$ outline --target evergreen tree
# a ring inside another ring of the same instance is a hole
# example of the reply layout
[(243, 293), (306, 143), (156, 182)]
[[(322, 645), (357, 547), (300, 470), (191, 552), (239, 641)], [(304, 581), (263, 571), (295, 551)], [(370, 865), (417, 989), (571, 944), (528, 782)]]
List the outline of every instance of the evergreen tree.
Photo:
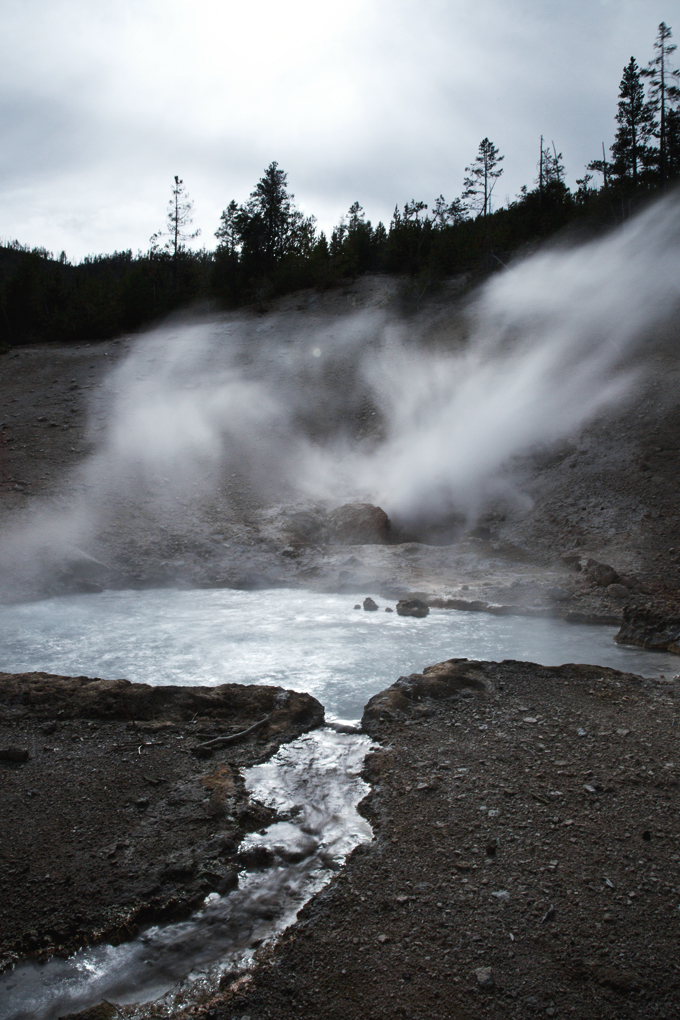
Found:
[(200, 229), (192, 233), (188, 233), (185, 228), (192, 223), (193, 202), (189, 198), (183, 181), (175, 174), (171, 197), (169, 201), (166, 222), (166, 229), (156, 232), (150, 239), (151, 251), (158, 251), (160, 247), (159, 243), (162, 237), (168, 237), (163, 248), (172, 254), (173, 260), (176, 264), (179, 254), (184, 250), (187, 241), (192, 240), (200, 235)]
[(464, 189), (462, 197), (470, 209), (482, 214), (485, 219), (491, 210), (491, 198), (494, 187), (504, 170), (498, 166), (504, 158), (499, 152), (498, 148), (486, 137), (480, 143), (477, 156), (473, 163), (464, 169), (467, 175), (464, 179)]
[(565, 171), (564, 165), (560, 162), (563, 157), (561, 152), (557, 154), (554, 142), (552, 144), (552, 150), (548, 147), (543, 147), (543, 137), (541, 137), (541, 152), (538, 166), (539, 174), (536, 182), (541, 192), (552, 185), (555, 190), (566, 189), (566, 185), (564, 183)]
[(667, 128), (669, 108), (680, 99), (680, 90), (676, 83), (680, 73), (670, 67), (670, 58), (677, 48), (676, 44), (669, 44), (668, 40), (672, 37), (672, 29), (662, 21), (658, 28), (657, 39), (654, 44), (654, 49), (658, 51), (657, 56), (650, 61), (647, 68), (640, 72), (642, 76), (650, 79), (650, 102), (659, 119), (659, 128), (658, 133), (659, 143), (658, 164), (660, 177), (662, 184), (668, 179), (668, 159)]
[(437, 229), (443, 229), (444, 227), (457, 225), (466, 219), (466, 213), (465, 206), (461, 198), (454, 199), (451, 203), (447, 203), (443, 195), (439, 195), (432, 208), (432, 224)]
[(609, 185), (609, 181), (612, 171), (612, 164), (606, 159), (605, 146), (603, 141), (602, 143), (602, 160), (593, 160), (587, 165), (586, 169), (601, 173), (603, 177), (603, 187), (606, 191)]
[(669, 180), (677, 179), (680, 175), (680, 111), (677, 107), (667, 110), (665, 128), (666, 156), (666, 171)]
[(285, 256), (291, 254), (308, 255), (315, 240), (314, 217), (306, 217), (294, 205), (294, 195), (287, 192), (287, 174), (279, 168), (277, 162), (272, 162), (269, 166), (251, 194), (247, 205), (243, 207), (238, 218), (240, 237), (251, 255), (257, 255), (266, 267), (272, 267)]
[(633, 56), (624, 68), (620, 86), (618, 108), (616, 119), (619, 126), (611, 150), (613, 161), (612, 171), (617, 178), (630, 180), (634, 188), (638, 186), (640, 171), (649, 163), (650, 155), (649, 140), (655, 128), (654, 110), (652, 104), (646, 102), (639, 68)]
[(215, 232), (215, 236), (218, 241), (218, 248), (223, 249), (228, 255), (235, 255), (238, 250), (240, 242), (239, 207), (235, 200), (232, 200), (222, 213), (220, 217), (220, 225)]

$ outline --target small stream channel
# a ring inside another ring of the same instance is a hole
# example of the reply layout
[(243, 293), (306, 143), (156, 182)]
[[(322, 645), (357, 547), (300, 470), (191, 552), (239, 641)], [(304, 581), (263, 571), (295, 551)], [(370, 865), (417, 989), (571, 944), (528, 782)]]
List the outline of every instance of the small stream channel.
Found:
[[(615, 628), (434, 609), (426, 619), (401, 618), (395, 613), (355, 611), (353, 597), (280, 590), (257, 592), (164, 590), (141, 592), (112, 592), (0, 607), (0, 661), (5, 671), (42, 670), (61, 674), (118, 677), (158, 684), (272, 683), (311, 693), (326, 706), (328, 718), (357, 721), (367, 700), (402, 675), (453, 656), (483, 659), (520, 659), (552, 665), (568, 662), (589, 662), (650, 676), (675, 675), (678, 658), (614, 644)], [(270, 761), (247, 770), (246, 781), (253, 795), (288, 817), (259, 834), (250, 834), (241, 848), (262, 844), (274, 852), (271, 867), (242, 874), (238, 888), (224, 897), (213, 893), (186, 922), (149, 928), (128, 944), (87, 948), (67, 960), (55, 959), (43, 965), (27, 962), (0, 977), (0, 1016), (5, 1020), (52, 1020), (106, 999), (122, 1004), (160, 999), (168, 1008), (193, 999), (228, 975), (246, 970), (257, 948), (275, 938), (294, 919), (299, 908), (327, 882), (356, 845), (371, 839), (371, 828), (356, 810), (367, 789), (359, 774), (371, 741), (365, 736), (322, 728), (283, 747)]]

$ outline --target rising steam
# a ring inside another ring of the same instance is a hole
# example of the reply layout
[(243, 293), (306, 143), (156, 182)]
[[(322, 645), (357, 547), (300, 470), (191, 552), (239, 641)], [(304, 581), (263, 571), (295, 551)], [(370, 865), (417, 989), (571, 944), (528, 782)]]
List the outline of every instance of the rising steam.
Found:
[[(143, 336), (107, 380), (107, 426), (97, 452), (80, 470), (81, 495), (73, 512), (59, 517), (44, 509), (22, 542), (57, 544), (59, 534), (82, 545), (113, 507), (143, 501), (161, 515), (217, 492), (261, 500), (304, 498), (337, 502), (369, 499), (403, 520), (436, 518), (453, 510), (472, 512), (500, 487), (512, 458), (570, 435), (629, 392), (635, 376), (631, 361), (653, 326), (669, 318), (680, 301), (680, 203), (674, 198), (662, 201), (607, 237), (574, 247), (541, 252), (488, 281), (468, 308), (469, 337), (456, 343), (422, 343), (417, 331), (423, 328), (379, 310), (326, 318), (310, 309), (304, 315), (226, 316), (195, 324), (159, 328)], [(15, 534), (10, 543), (15, 553), (23, 547)]]

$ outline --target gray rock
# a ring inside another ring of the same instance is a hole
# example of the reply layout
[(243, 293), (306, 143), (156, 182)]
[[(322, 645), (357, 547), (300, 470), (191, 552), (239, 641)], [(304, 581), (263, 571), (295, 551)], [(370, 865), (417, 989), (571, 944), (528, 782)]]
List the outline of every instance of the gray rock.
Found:
[(363, 602), (363, 609), (366, 611), (377, 611), (379, 607), (371, 597), (366, 597)]
[(480, 967), (475, 969), (475, 974), (478, 983), (481, 988), (489, 988), (493, 987), (494, 983), (493, 973), (491, 967)]
[(619, 583), (612, 583), (607, 586), (606, 591), (607, 594), (612, 597), (618, 599), (628, 598), (630, 593), (627, 587)]

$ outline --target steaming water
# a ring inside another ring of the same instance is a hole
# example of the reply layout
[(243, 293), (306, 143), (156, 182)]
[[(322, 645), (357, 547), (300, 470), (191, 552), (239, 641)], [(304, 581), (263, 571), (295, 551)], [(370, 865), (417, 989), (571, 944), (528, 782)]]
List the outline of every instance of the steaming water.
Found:
[[(379, 612), (355, 611), (353, 597), (284, 590), (249, 592), (226, 590), (112, 591), (0, 608), (0, 649), (4, 671), (40, 670), (166, 684), (272, 683), (314, 694), (335, 718), (356, 719), (368, 699), (403, 674), (420, 670), (427, 664), (455, 656), (484, 659), (524, 659), (549, 664), (589, 662), (650, 675), (675, 672), (676, 658), (614, 644), (615, 628), (568, 624), (561, 621), (435, 610), (420, 620)], [(249, 769), (246, 782), (255, 795), (283, 812), (298, 808), (291, 821), (275, 823), (262, 835), (251, 835), (244, 845), (265, 844), (278, 854), (273, 868), (242, 876), (238, 889), (224, 898), (212, 893), (200, 910), (184, 923), (152, 928), (132, 942), (116, 947), (106, 945), (80, 951), (68, 960), (54, 960), (43, 966), (27, 963), (0, 979), (0, 1016), (9, 1020), (49, 1020), (108, 998), (120, 1002), (145, 1002), (163, 995), (170, 1006), (178, 994), (193, 995), (217, 982), (221, 974), (250, 964), (255, 945), (270, 939), (292, 922), (299, 907), (326, 883), (354, 846), (370, 838), (370, 828), (355, 810), (367, 787), (357, 775), (370, 742), (365, 736), (338, 734), (325, 729), (304, 736), (281, 750), (269, 763)]]
[(282, 812), (297, 809), (294, 822), (274, 823), (264, 835), (255, 834), (244, 840), (243, 848), (264, 843), (278, 855), (272, 868), (240, 876), (239, 888), (224, 898), (211, 893), (202, 909), (185, 922), (148, 929), (139, 939), (117, 946), (104, 945), (80, 951), (67, 960), (52, 960), (47, 965), (24, 964), (0, 979), (0, 1016), (5, 1020), (50, 1020), (106, 999), (121, 1003), (146, 1002), (167, 994), (165, 1003), (171, 1007), (178, 994), (194, 994), (216, 984), (222, 974), (246, 967), (252, 960), (256, 945), (271, 939), (293, 921), (301, 905), (325, 884), (355, 846), (371, 838), (370, 826), (355, 810), (368, 788), (358, 775), (370, 742), (365, 736), (347, 736), (324, 730), (303, 736), (280, 751), (272, 760), (248, 771), (247, 784), (254, 796)]
[(511, 658), (554, 665), (566, 662), (595, 663), (646, 675), (677, 673), (678, 657), (614, 644), (615, 627), (563, 623), (559, 620), (492, 616), (485, 614), (432, 609), (426, 619), (405, 618), (382, 611), (387, 604), (379, 599), (381, 612), (354, 611), (354, 596), (283, 590), (248, 592), (228, 590), (149, 591), (116, 591), (0, 607), (0, 647), (2, 670), (11, 671), (41, 670), (68, 675), (86, 675), (151, 683), (215, 685), (226, 682), (274, 684), (311, 693), (323, 703), (330, 718), (358, 719), (368, 699), (401, 676), (452, 656), (496, 660)]

